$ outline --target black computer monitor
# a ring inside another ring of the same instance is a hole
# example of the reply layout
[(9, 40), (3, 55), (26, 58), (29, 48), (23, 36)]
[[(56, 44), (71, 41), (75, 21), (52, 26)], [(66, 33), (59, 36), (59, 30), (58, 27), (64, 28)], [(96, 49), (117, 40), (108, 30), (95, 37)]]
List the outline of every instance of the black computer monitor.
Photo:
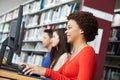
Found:
[[(23, 20), (22, 22), (23, 14), (23, 5), (20, 5), (19, 9), (18, 18), (16, 20), (12, 21), (11, 20), (10, 27), (10, 31), (9, 35), (2, 43), (1, 49), (0, 52), (0, 66), (2, 63), (2, 59), (3, 61), (4, 54), (6, 50), (6, 47), (9, 47), (7, 59), (6, 64), (10, 65), (11, 63), (12, 65), (12, 60), (14, 53), (18, 54), (19, 56), (21, 52), (21, 49), (23, 37), (24, 33), (23, 35), (24, 31), (24, 24), (25, 24)], [(22, 28), (21, 26), (22, 23)]]

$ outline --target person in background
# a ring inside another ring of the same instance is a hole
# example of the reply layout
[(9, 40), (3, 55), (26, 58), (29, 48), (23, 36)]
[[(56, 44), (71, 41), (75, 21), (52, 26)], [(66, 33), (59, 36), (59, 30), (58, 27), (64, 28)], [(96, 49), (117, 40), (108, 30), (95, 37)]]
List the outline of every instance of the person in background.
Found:
[(53, 36), (51, 40), (52, 46), (51, 52), (49, 53), (51, 53), (51, 57), (50, 68), (56, 71), (59, 70), (59, 69), (65, 62), (68, 58), (71, 48), (70, 44), (68, 43), (67, 42), (67, 37), (65, 33), (66, 29), (64, 28), (59, 28), (61, 29), (57, 29), (53, 30)]
[(53, 32), (52, 29), (45, 29), (44, 31), (42, 44), (43, 46), (43, 47), (47, 48), (49, 52), (47, 53), (46, 54), (44, 58), (42, 63), (42, 67), (48, 68), (50, 64), (50, 58), (51, 60), (50, 56), (50, 52), (52, 48), (51, 41), (52, 36)]
[(57, 71), (54, 70), (49, 68), (44, 68), (40, 66), (36, 66), (23, 64), (21, 65), (26, 65), (26, 68), (23, 70), (24, 74), (35, 74), (42, 75), (46, 77), (51, 78), (53, 80), (93, 80), (96, 68), (96, 57), (95, 52), (93, 48), (86, 43), (92, 41), (93, 41), (98, 33), (98, 25), (96, 17), (91, 13), (90, 12), (78, 11), (80, 12), (76, 12), (71, 14), (66, 18), (68, 19), (67, 28), (66, 32), (65, 32), (67, 36), (67, 42), (72, 44), (73, 48), (72, 52), (68, 59), (62, 67)]

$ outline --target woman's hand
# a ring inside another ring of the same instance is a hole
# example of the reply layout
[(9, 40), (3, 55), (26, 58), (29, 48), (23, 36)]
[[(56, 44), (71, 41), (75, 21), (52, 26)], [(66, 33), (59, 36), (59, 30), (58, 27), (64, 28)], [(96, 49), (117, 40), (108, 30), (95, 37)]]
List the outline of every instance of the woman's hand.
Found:
[(45, 75), (46, 70), (47, 69), (40, 66), (35, 65), (31, 65), (24, 63), (20, 64), (23, 65), (27, 66), (26, 67), (23, 71), (25, 75), (30, 74), (28, 75), (34, 74), (41, 75)]

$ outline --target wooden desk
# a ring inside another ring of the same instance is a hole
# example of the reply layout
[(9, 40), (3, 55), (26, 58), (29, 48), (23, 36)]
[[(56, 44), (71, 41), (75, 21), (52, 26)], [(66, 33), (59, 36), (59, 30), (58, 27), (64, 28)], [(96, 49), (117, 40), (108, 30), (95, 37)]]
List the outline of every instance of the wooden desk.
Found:
[(34, 78), (21, 75), (17, 74), (17, 73), (5, 70), (0, 69), (0, 80), (42, 80), (40, 79)]

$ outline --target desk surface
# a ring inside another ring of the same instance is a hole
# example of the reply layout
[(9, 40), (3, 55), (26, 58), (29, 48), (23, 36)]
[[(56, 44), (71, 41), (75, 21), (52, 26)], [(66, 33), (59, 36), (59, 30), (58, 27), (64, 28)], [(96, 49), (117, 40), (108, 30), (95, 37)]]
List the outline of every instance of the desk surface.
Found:
[[(0, 80), (7, 80), (7, 77), (9, 80), (13, 79), (14, 80), (42, 80), (40, 79), (34, 78), (21, 75), (18, 74), (14, 72), (0, 69), (0, 78), (1, 76)], [(2, 79), (3, 78), (5, 79)]]

